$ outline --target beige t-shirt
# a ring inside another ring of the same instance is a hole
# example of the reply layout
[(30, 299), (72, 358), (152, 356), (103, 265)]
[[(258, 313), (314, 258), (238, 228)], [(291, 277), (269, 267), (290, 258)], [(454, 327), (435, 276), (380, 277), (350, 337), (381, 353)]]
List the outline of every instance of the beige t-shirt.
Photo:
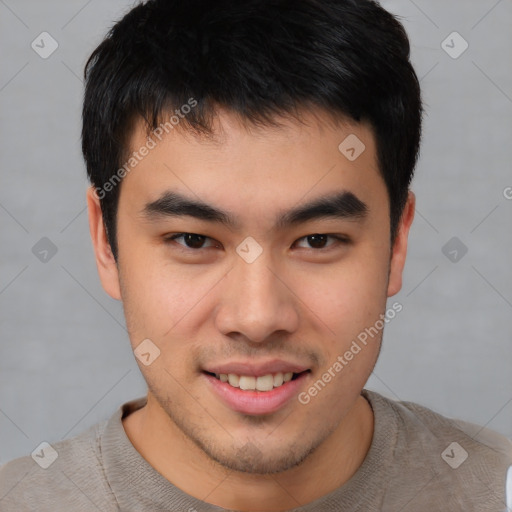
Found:
[[(365, 389), (362, 393), (369, 402), (374, 412), (375, 424), (371, 446), (363, 463), (353, 477), (341, 487), (313, 502), (294, 508), (292, 512), (400, 512), (474, 511), (483, 512), (507, 512), (507, 505), (512, 508), (512, 496), (505, 495), (507, 469), (512, 465), (512, 442), (498, 434), (468, 423), (453, 421), (415, 403), (397, 402)], [(162, 511), (185, 512), (221, 512), (226, 510), (192, 497), (173, 485), (148, 464), (135, 449), (126, 435), (121, 418), (145, 405), (145, 397), (121, 405), (111, 418), (90, 428), (78, 436), (54, 443), (37, 454), (16, 459), (0, 467), (0, 512), (36, 511), (41, 512), (158, 512)], [(56, 457), (53, 448), (58, 456), (46, 469), (42, 468)], [(512, 469), (509, 483), (512, 488)]]

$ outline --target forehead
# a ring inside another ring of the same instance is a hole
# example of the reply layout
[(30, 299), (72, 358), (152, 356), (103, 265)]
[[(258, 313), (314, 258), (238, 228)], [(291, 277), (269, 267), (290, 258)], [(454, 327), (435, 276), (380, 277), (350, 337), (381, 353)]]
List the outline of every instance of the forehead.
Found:
[(335, 191), (349, 191), (368, 204), (377, 200), (386, 202), (386, 189), (378, 169), (374, 136), (370, 127), (362, 123), (334, 122), (330, 116), (319, 112), (303, 115), (302, 122), (288, 118), (279, 119), (277, 126), (249, 126), (232, 113), (221, 111), (214, 119), (211, 135), (198, 135), (188, 129), (186, 123), (163, 133), (148, 132), (143, 123), (137, 123), (130, 142), (130, 154), (141, 153), (142, 148), (152, 146), (141, 159), (130, 158), (134, 164), (124, 179), (121, 197), (140, 209), (149, 202), (155, 201), (166, 191), (173, 191), (209, 204), (222, 206), (224, 210), (259, 218), (275, 219), (276, 212)]

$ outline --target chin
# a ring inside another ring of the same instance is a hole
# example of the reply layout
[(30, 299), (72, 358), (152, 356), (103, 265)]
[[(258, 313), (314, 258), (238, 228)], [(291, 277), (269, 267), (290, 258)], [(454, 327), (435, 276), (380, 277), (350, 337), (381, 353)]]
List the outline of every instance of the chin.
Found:
[(284, 472), (291, 469), (296, 466), (300, 465), (314, 450), (313, 448), (299, 447), (294, 450), (286, 449), (280, 449), (281, 453), (277, 454), (273, 451), (272, 453), (263, 453), (255, 444), (248, 442), (233, 454), (218, 454), (202, 448), (209, 457), (228, 470), (243, 473), (259, 475), (266, 475)]

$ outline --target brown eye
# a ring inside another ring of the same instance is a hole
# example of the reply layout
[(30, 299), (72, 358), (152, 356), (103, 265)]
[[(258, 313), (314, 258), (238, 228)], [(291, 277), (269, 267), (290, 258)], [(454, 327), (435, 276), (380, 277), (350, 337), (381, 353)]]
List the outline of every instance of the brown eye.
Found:
[[(317, 249), (318, 250), (329, 248), (341, 244), (350, 242), (346, 237), (326, 234), (321, 234), (317, 233), (306, 236), (298, 240), (297, 242), (305, 241), (309, 246), (305, 248)], [(328, 243), (329, 239), (334, 240), (334, 243)]]
[(327, 235), (319, 234), (313, 234), (315, 235), (310, 235), (306, 238), (311, 247), (315, 248), (316, 249), (324, 248), (326, 244), (329, 237)]
[(166, 242), (175, 241), (183, 238), (183, 243), (177, 242), (178, 244), (190, 249), (196, 249), (194, 250), (205, 248), (204, 245), (205, 241), (212, 239), (203, 235), (192, 233), (179, 233), (167, 238), (166, 237)]

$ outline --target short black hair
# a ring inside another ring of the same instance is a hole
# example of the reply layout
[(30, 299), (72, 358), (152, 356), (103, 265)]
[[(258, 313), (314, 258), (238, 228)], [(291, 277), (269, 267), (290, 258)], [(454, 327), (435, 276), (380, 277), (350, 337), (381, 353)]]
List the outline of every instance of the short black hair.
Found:
[(212, 134), (212, 122), (219, 106), (234, 112), (245, 122), (263, 126), (273, 124), (279, 117), (294, 116), (308, 108), (319, 108), (336, 118), (369, 123), (375, 136), (379, 168), (387, 188), (390, 205), (390, 235), (393, 242), (418, 157), (421, 134), (422, 106), (419, 81), (410, 61), (410, 44), (405, 30), (396, 17), (371, 0), (150, 0), (137, 5), (115, 24), (87, 61), (84, 74), (86, 83), (83, 108), (82, 149), (89, 179), (98, 191), (104, 222), (112, 252), (117, 260), (116, 215), (121, 184), (112, 183), (112, 178), (119, 180), (125, 175), (120, 167), (130, 158), (129, 137), (137, 120), (145, 120), (149, 132), (157, 128), (166, 115), (187, 112), (186, 116), (180, 115), (180, 128), (203, 134)]

